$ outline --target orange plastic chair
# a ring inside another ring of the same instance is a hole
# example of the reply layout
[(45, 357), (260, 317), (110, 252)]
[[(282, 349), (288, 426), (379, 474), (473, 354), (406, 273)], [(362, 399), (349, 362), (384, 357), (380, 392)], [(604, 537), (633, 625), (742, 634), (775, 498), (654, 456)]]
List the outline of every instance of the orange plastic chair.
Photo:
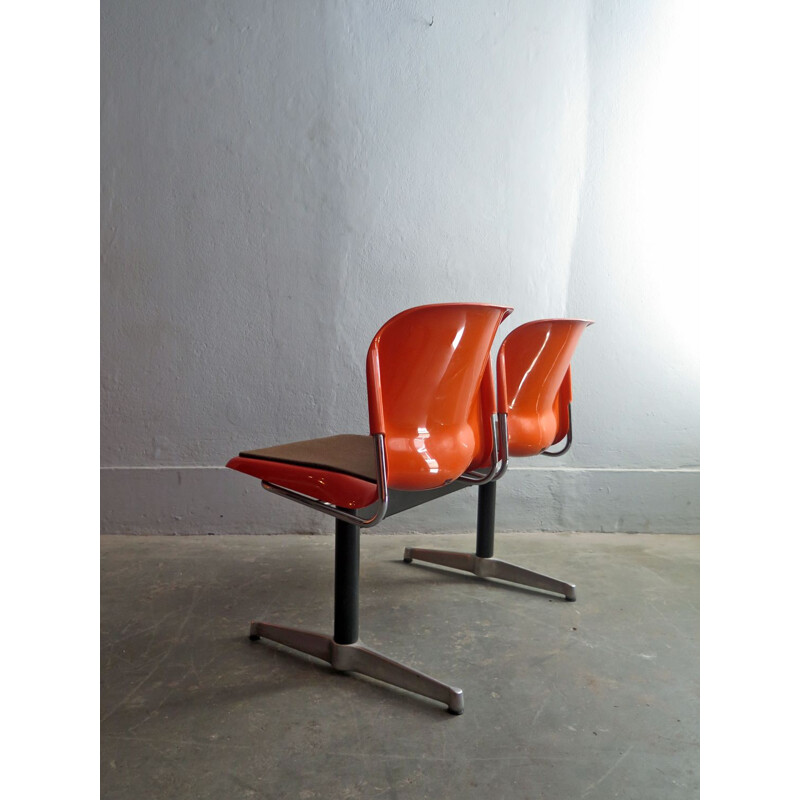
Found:
[[(499, 350), (497, 360), (497, 419), (499, 467), (487, 463), (472, 465), (477, 468), (485, 467), (494, 473), (492, 479), (479, 487), (476, 549), (474, 554), (421, 548), (405, 548), (404, 562), (416, 560), (466, 571), (481, 577), (490, 577), (562, 594), (570, 601), (576, 600), (576, 588), (573, 584), (494, 558), (494, 536), (496, 501), (496, 481), (506, 472), (509, 457), (524, 457), (537, 455), (562, 456), (572, 445), (572, 390), (570, 362), (582, 334), (592, 321), (572, 319), (549, 319), (531, 322), (518, 327), (506, 337)], [(549, 449), (562, 441), (563, 445), (557, 452)]]
[[(370, 435), (341, 435), (242, 452), (226, 466), (260, 479), (264, 489), (336, 517), (334, 625), (333, 636), (262, 622), (251, 622), (250, 639), (266, 638), (327, 661), (336, 670), (357, 672), (445, 703), (453, 714), (463, 713), (463, 692), (361, 645), (358, 627), (359, 529), (376, 525), (385, 517), (457, 488), (465, 482), (481, 483), (499, 469), (494, 424), (480, 404), (493, 401), (488, 394), (491, 377), (490, 349), (500, 323), (511, 312), (511, 308), (480, 304), (443, 304), (412, 308), (393, 317), (376, 333), (367, 355), (367, 383)], [(486, 469), (475, 472), (472, 467), (479, 462)]]

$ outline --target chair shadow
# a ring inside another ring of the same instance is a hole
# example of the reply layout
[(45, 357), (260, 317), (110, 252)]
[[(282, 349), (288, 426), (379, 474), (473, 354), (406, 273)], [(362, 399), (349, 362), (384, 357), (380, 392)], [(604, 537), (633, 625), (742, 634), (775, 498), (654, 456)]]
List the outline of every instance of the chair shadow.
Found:
[[(434, 700), (358, 673), (340, 673), (326, 662), (268, 639), (253, 641), (246, 635), (225, 639), (228, 644), (239, 647), (249, 666), (237, 668), (240, 676), (249, 676), (247, 681), (239, 684), (192, 691), (178, 690), (176, 696), (161, 703), (158, 708), (174, 714), (188, 713), (199, 704), (206, 708), (220, 708), (250, 701), (255, 702), (271, 696), (306, 690), (311, 683), (321, 681), (320, 687), (327, 691), (336, 691), (336, 681), (355, 678), (364, 685), (362, 690), (374, 695), (376, 701), (388, 702), (398, 710), (413, 708), (414, 712), (429, 715), (433, 718), (452, 716), (443, 705)], [(267, 658), (271, 667), (290, 671), (294, 679), (277, 681), (258, 677), (257, 667)]]

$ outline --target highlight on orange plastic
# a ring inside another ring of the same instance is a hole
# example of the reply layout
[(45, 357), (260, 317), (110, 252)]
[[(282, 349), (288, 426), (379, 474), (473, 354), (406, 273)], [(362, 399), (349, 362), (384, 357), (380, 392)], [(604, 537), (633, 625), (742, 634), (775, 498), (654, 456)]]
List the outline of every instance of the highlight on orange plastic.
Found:
[(367, 382), (371, 433), (385, 434), (389, 487), (404, 490), (423, 490), (443, 486), (466, 472), (485, 443), (486, 431), (491, 429), (475, 410), (476, 403), (486, 402), (486, 375), (492, 343), (500, 324), (513, 309), (504, 306), (454, 303), (416, 307), (402, 312), (388, 321), (374, 337), (367, 356)]
[[(437, 488), (455, 480), (492, 450), (492, 419), (496, 404), (490, 350), (499, 325), (513, 309), (503, 306), (468, 303), (450, 303), (411, 308), (393, 317), (376, 333), (367, 354), (367, 382), (370, 430), (378, 442), (383, 435), (389, 489), (420, 490)], [(262, 480), (277, 490), (277, 486), (302, 495), (308, 500), (331, 504), (341, 509), (367, 508), (380, 499), (378, 483), (322, 465), (302, 464), (264, 458), (251, 458), (244, 455), (231, 459), (226, 466)]]
[(548, 319), (527, 323), (515, 329), (506, 337), (499, 350), (497, 360), (498, 412), (508, 414), (508, 443), (510, 456), (534, 456), (565, 437), (569, 426), (569, 406), (572, 392), (570, 362), (582, 333), (593, 321), (572, 319)]

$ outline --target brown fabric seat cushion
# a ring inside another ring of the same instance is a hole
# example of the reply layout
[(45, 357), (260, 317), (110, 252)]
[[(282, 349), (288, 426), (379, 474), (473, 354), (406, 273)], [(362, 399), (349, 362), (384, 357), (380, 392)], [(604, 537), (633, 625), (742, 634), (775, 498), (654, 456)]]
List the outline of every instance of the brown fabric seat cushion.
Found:
[(374, 439), (368, 435), (353, 435), (345, 434), (297, 442), (241, 452), (240, 457), (285, 463), (343, 473), (377, 483), (377, 471)]

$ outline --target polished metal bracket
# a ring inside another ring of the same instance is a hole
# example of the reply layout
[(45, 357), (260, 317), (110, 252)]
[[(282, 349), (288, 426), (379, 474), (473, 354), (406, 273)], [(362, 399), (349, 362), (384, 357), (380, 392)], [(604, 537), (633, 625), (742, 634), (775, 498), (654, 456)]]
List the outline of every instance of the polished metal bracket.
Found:
[(573, 435), (572, 410), (571, 403), (568, 404), (568, 416), (569, 422), (566, 440), (566, 445), (561, 450), (553, 452), (545, 450), (539, 454), (552, 457), (558, 457), (564, 455), (570, 448), (572, 443)]
[(502, 413), (492, 415), (492, 438), (491, 467), (487, 474), (475, 471), (463, 474), (458, 480), (471, 485), (482, 485), (499, 479), (506, 471), (508, 464), (508, 447), (507, 414)]
[(267, 481), (261, 480), (262, 488), (272, 493), (282, 496), (346, 522), (352, 523), (364, 528), (372, 527), (382, 521), (386, 514), (388, 503), (387, 465), (384, 433), (373, 434), (375, 446), (377, 473), (378, 499), (379, 506), (371, 518), (362, 518), (357, 515), (335, 505)]

